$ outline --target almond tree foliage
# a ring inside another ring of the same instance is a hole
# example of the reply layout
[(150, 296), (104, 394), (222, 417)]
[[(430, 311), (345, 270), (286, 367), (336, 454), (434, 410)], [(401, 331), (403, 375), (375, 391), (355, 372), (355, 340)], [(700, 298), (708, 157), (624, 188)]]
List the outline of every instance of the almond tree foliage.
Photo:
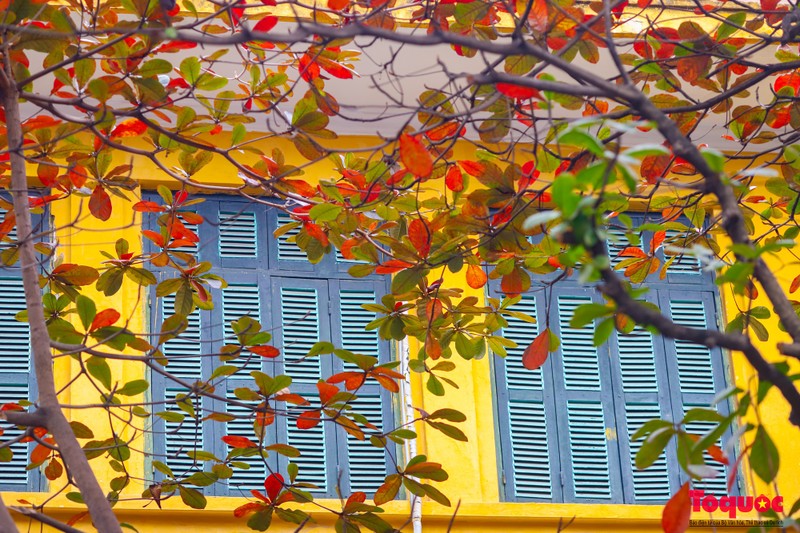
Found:
[[(391, 294), (368, 308), (379, 316), (369, 327), (388, 340), (416, 339), (420, 348), (409, 365), (434, 395), (459, 385), (448, 377), (456, 359), (504, 356), (513, 343), (499, 335), (520, 296), (575, 275), (601, 292), (608, 303), (581, 306), (572, 326), (598, 322), (595, 345), (640, 326), (665, 336), (742, 353), (760, 378), (753, 390), (730, 390), (738, 406), (727, 418), (710, 409), (692, 409), (682, 421), (650, 421), (633, 437), (645, 439), (635, 462), (646, 468), (675, 440), (681, 465), (695, 480), (715, 474), (703, 452), (718, 462), (729, 462), (716, 442), (741, 416), (750, 421), (734, 434), (742, 457), (765, 483), (776, 479), (780, 457), (757, 408), (772, 387), (786, 400), (790, 422), (800, 426), (800, 397), (790, 363), (800, 356), (800, 304), (790, 299), (800, 277), (786, 290), (766, 262), (772, 256), (795, 257), (800, 163), (800, 57), (797, 16), (789, 3), (691, 2), (666, 7), (651, 1), (451, 0), (402, 3), (392, 0), (263, 1), (67, 0), (2, 0), (0, 90), (4, 120), (0, 169), (8, 211), (0, 227), (3, 263), (22, 267), (26, 300), (38, 394), (29, 404), (4, 403), (3, 418), (25, 432), (0, 447), (0, 461), (11, 459), (10, 443), (35, 440), (29, 466), (42, 467), (55, 492), (84, 504), (96, 528), (105, 532), (122, 531), (111, 507), (123, 497), (155, 501), (177, 496), (193, 508), (207, 505), (199, 488), (230, 477), (244, 457), (299, 454), (288, 444), (265, 445), (264, 428), (310, 399), (291, 392), (290, 377), (253, 372), (255, 385), (228, 401), (216, 388), (242, 369), (223, 364), (210, 380), (189, 384), (172, 374), (161, 345), (183, 334), (191, 311), (213, 307), (212, 291), (226, 282), (182, 247), (199, 241), (191, 225), (205, 222), (191, 210), (197, 192), (231, 192), (287, 212), (294, 221), (277, 232), (299, 231), (293, 239), (313, 263), (335, 250), (357, 262), (350, 275), (392, 274)], [(157, 217), (157, 229), (140, 232), (156, 251), (139, 254), (140, 244), (119, 240), (100, 266), (61, 262), (58, 245), (31, 226), (31, 215), (74, 196), (85, 198), (91, 216), (105, 222), (112, 214), (111, 195), (129, 200), (135, 210)], [(225, 436), (227, 457), (191, 450), (200, 469), (185, 477), (152, 458), (164, 478), (157, 482), (129, 469), (132, 442), (160, 418), (204, 424), (224, 423), (231, 415), (198, 409), (202, 396), (232, 403), (252, 413), (253, 434)], [(307, 356), (339, 358), (359, 368), (321, 380), (314, 404), (293, 421), (301, 430), (329, 422), (378, 447), (395, 446), (417, 436), (409, 424), (379, 431), (349, 406), (369, 379), (396, 394), (405, 375), (373, 358), (321, 342)], [(735, 294), (739, 311), (722, 330), (700, 330), (677, 324), (644, 300), (648, 277), (664, 276), (669, 265), (691, 255), (715, 274), (721, 289)], [(447, 505), (450, 500), (429, 482), (448, 478), (439, 464), (419, 455), (401, 462), (368, 504), (364, 493), (343, 494), (341, 507), (333, 508), (340, 531), (390, 531), (379, 507), (404, 489)], [(338, 101), (377, 47), (393, 50), (383, 73), (392, 83), (374, 84), (385, 95), (385, 109), (369, 122), (375, 145), (344, 148), (331, 142), (343, 124), (368, 120)], [(276, 472), (234, 514), (256, 530), (267, 530), (273, 518), (304, 524), (311, 495), (290, 466), (288, 480)], [(130, 330), (116, 309), (99, 309), (85, 289), (115, 295), (126, 281), (175, 299), (175, 311), (154, 335)], [(64, 416), (53, 371), (53, 357), (71, 357), (99, 398), (92, 408), (114, 422), (102, 436)], [(236, 337), (212, 358), (281, 357), (265, 325), (244, 316), (231, 324)], [(146, 380), (123, 382), (108, 363), (117, 359), (144, 366), (190, 391), (157, 405), (137, 399), (151, 386)], [(431, 50), (440, 56), (438, 70), (419, 94), (407, 94), (393, 62)], [(136, 199), (136, 168), (119, 162), (119, 154), (156, 165), (173, 186), (159, 188), (161, 202)], [(453, 424), (465, 420), (458, 411), (419, 412), (417, 422), (459, 440), (467, 437)], [(524, 353), (524, 366), (535, 370), (560, 343), (546, 324)], [(667, 531), (682, 531), (689, 525), (685, 485), (666, 508), (663, 525)], [(506, 297), (484, 302), (441, 280), (447, 270), (478, 291), (494, 278)], [(240, 178), (238, 187), (207, 186), (196, 175), (214, 159)], [(92, 473), (92, 462), (106, 461), (120, 475), (103, 488)], [(290, 139), (304, 164), (297, 165), (273, 144), (274, 138)], [(706, 435), (690, 434), (685, 425), (698, 419), (716, 424)], [(785, 334), (771, 336), (762, 322), (775, 313)], [(655, 213), (645, 226), (636, 227), (626, 211)], [(53, 525), (45, 504), (25, 512)], [(325, 160), (336, 169), (319, 177), (312, 164)], [(2, 530), (15, 531), (9, 512), (2, 506)], [(652, 232), (649, 251), (640, 246), (643, 231)], [(149, 486), (142, 495), (131, 491), (132, 480)], [(469, 147), (470, 158), (455, 157), (460, 143)], [(29, 197), (29, 175), (42, 190)], [(171, 273), (157, 285), (156, 269)]]

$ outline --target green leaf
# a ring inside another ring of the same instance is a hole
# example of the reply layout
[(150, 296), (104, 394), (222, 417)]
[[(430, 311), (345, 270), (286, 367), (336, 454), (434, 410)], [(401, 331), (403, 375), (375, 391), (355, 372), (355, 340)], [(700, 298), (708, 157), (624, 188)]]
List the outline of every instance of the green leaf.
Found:
[(314, 221), (323, 222), (329, 222), (335, 220), (343, 210), (343, 207), (335, 204), (322, 203), (313, 206), (309, 211), (309, 215)]
[(575, 178), (570, 175), (562, 175), (556, 178), (551, 188), (551, 192), (554, 203), (559, 207), (567, 219), (571, 218), (580, 201), (580, 196), (576, 191), (575, 184)]
[(779, 451), (763, 426), (759, 426), (750, 449), (750, 465), (753, 471), (766, 483), (771, 483), (775, 478), (778, 472), (780, 463)]
[(96, 356), (91, 356), (86, 361), (85, 365), (89, 374), (100, 382), (106, 389), (111, 390), (111, 371), (107, 362), (104, 358)]
[(665, 428), (653, 431), (641, 446), (638, 451), (635, 458), (635, 464), (638, 469), (643, 469), (652, 465), (661, 455), (674, 434), (674, 429), (665, 427)]
[(183, 502), (188, 506), (195, 509), (203, 509), (207, 506), (207, 501), (204, 495), (196, 489), (194, 489), (180, 485), (179, 490), (180, 496)]
[(134, 396), (142, 393), (148, 389), (149, 385), (148, 381), (144, 380), (135, 380), (125, 384), (122, 388), (117, 389), (116, 394), (127, 396)]
[(96, 305), (93, 300), (83, 295), (79, 295), (76, 301), (76, 306), (80, 320), (85, 330), (89, 328), (96, 315)]
[(598, 140), (596, 136), (591, 135), (587, 132), (583, 130), (575, 128), (570, 128), (558, 137), (559, 142), (579, 148), (588, 151), (597, 156), (602, 156), (605, 150), (603, 146)]

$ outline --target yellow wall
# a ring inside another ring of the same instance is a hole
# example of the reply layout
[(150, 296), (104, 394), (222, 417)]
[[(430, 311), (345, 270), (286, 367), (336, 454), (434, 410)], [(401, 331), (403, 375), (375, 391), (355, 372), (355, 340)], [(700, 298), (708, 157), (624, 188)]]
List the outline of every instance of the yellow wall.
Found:
[[(458, 368), (449, 376), (460, 384), (459, 390), (449, 389), (444, 397), (430, 396), (416, 375), (412, 375), (412, 387), (415, 404), (430, 412), (441, 407), (455, 407), (467, 415), (467, 422), (461, 425), (470, 440), (464, 444), (419, 427), (419, 449), (433, 460), (442, 462), (452, 476), (440, 488), (460, 505), (454, 531), (464, 532), (515, 531), (555, 532), (560, 521), (576, 517), (576, 522), (567, 530), (571, 533), (601, 531), (660, 531), (661, 506), (552, 504), (536, 503), (500, 503), (492, 387), (490, 377), (490, 358), (474, 361), (455, 360)], [(98, 251), (112, 249), (117, 237), (127, 237), (133, 248), (140, 247), (139, 220), (128, 202), (115, 200), (113, 217), (105, 223), (88, 218), (85, 202), (73, 196), (67, 203), (57, 203), (53, 213), (57, 234), (65, 260), (97, 265), (104, 260)], [(164, 502), (164, 511), (151, 504), (144, 509), (140, 501), (120, 502), (117, 507), (121, 520), (132, 523), (142, 532), (164, 533), (192, 528), (205, 532), (248, 531), (243, 521), (234, 519), (231, 510), (242, 503), (241, 498), (210, 498), (208, 509), (197, 511), (185, 508), (177, 497)], [(780, 449), (782, 468), (777, 484), (789, 507), (800, 492), (800, 480), (793, 468), (800, 460), (800, 442), (795, 437), (797, 429), (788, 425), (786, 403), (776, 394), (770, 394), (762, 408), (762, 415)], [(111, 299), (98, 295), (98, 309), (113, 307), (119, 310), (131, 329), (143, 332), (147, 323), (142, 291), (126, 283), (121, 291)], [(446, 531), (454, 511), (426, 501), (423, 508), (425, 531)], [(200, 181), (214, 185), (234, 184), (236, 174), (228, 164), (214, 163), (201, 172)], [(97, 402), (98, 393), (79, 383), (64, 394), (65, 403), (77, 404)], [(165, 182), (150, 162), (135, 161), (137, 176), (145, 188)], [(79, 511), (79, 507), (59, 495), (47, 507), (55, 516), (64, 520)], [(731, 365), (737, 384), (745, 389), (751, 381), (752, 371), (740, 356), (733, 356)], [(410, 514), (408, 502), (396, 501), (386, 506), (388, 516), (399, 525), (406, 521)], [(142, 366), (114, 363), (115, 374), (122, 382), (142, 377)], [(100, 430), (93, 410), (74, 410), (70, 415)], [(4, 494), (7, 505), (20, 498), (41, 503), (44, 494)], [(339, 145), (371, 147), (374, 138), (350, 138), (335, 142)], [(330, 515), (314, 512), (321, 525), (308, 527), (304, 531), (331, 530)], [(103, 460), (94, 461), (102, 482), (118, 475), (108, 469)], [(65, 382), (72, 369), (68, 357), (57, 361), (59, 375)], [(787, 285), (795, 273), (776, 263), (781, 280)], [(295, 158), (293, 149), (285, 140), (268, 141), (285, 150), (288, 158)], [(751, 495), (763, 491), (771, 495), (775, 490), (749, 481)], [(731, 317), (735, 309), (730, 295), (722, 295), (726, 312)], [(463, 286), (463, 274), (448, 274), (445, 282)], [(123, 493), (135, 498), (143, 488), (134, 484)], [(294, 531), (294, 525), (281, 526), (276, 519), (275, 531)], [(140, 457), (130, 465), (144, 472), (144, 462)], [(323, 176), (330, 170), (317, 166), (314, 175)], [(482, 291), (467, 289), (465, 293), (483, 297)], [(228, 142), (223, 134), (216, 139), (221, 146)], [(769, 330), (778, 333), (774, 320)], [(140, 437), (134, 445), (145, 446)], [(252, 160), (253, 156), (245, 154), (243, 160)], [(78, 525), (88, 529), (88, 521)], [(20, 519), (21, 527), (28, 522)]]

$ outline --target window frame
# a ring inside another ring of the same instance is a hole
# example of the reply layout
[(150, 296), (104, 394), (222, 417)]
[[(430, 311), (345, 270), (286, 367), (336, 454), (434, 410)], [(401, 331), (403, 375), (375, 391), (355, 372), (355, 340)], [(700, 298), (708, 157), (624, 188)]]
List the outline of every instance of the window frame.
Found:
[[(326, 254), (318, 265), (312, 265), (301, 250), (293, 245), (303, 260), (279, 259), (279, 242), (285, 242), (286, 236), (276, 239), (271, 236), (279, 224), (277, 209), (233, 196), (203, 195), (204, 202), (189, 209), (203, 216), (205, 221), (200, 228), (200, 246), (197, 252), (198, 260), (211, 262), (214, 266), (212, 271), (222, 276), (230, 286), (247, 285), (256, 286), (260, 303), (259, 321), (273, 336), (270, 344), (280, 348), (283, 344), (280, 297), (281, 286), (315, 288), (318, 300), (320, 340), (330, 340), (337, 347), (342, 346), (340, 295), (352, 288), (374, 293), (376, 301), (389, 291), (389, 276), (372, 276), (355, 280), (346, 273), (352, 262), (337, 261), (336, 254)], [(337, 484), (345, 494), (351, 490), (350, 463), (348, 456), (348, 444), (352, 438), (346, 435), (343, 429), (329, 422), (323, 422), (317, 427), (322, 427), (328, 443), (326, 461), (326, 491), (313, 493), (318, 498), (338, 498)], [(223, 257), (220, 252), (221, 217), (223, 213), (253, 213), (259, 253), (254, 257)], [(212, 353), (217, 352), (226, 328), (223, 307), (224, 289), (212, 289), (214, 310), (200, 312), (200, 345), (211, 348)], [(390, 394), (375, 383), (367, 382), (358, 392), (358, 398), (379, 396), (383, 427), (396, 423), (397, 413)], [(221, 458), (230, 450), (221, 440), (226, 430), (225, 422), (204, 423), (203, 448)], [(155, 417), (151, 442), (153, 459), (163, 460), (166, 456), (165, 421)], [(203, 489), (206, 495), (242, 496), (250, 493), (246, 490), (224, 480)], [(260, 370), (270, 375), (286, 374), (282, 355), (279, 359), (253, 359), (258, 366), (247, 366), (251, 370)], [(265, 446), (276, 442), (287, 443), (287, 426), (292, 420), (282, 423), (280, 415), (269, 428), (270, 437), (265, 440)], [(253, 381), (248, 373), (244, 372), (226, 380), (217, 389), (218, 394), (231, 394), (234, 388)], [(163, 304), (155, 307), (154, 286), (150, 293), (149, 306), (151, 329), (157, 332), (163, 319)], [(394, 344), (381, 338), (375, 333), (378, 344), (376, 351), (382, 364), (395, 359)], [(383, 451), (384, 475), (393, 472), (393, 461), (402, 461), (398, 447), (390, 445)], [(332, 356), (322, 356), (325, 362), (320, 366), (321, 376), (326, 377), (344, 368), (342, 361)], [(294, 381), (290, 390), (312, 398), (316, 395), (316, 383)], [(267, 470), (285, 472), (288, 460), (282, 455), (270, 453)], [(219, 363), (217, 356), (203, 358), (203, 375), (206, 379)], [(226, 412), (223, 402), (204, 398), (203, 410)], [(152, 373), (154, 390), (166, 387), (165, 378)], [(159, 214), (152, 214), (143, 221), (143, 226), (153, 228)], [(153, 470), (151, 458), (145, 468), (158, 480), (161, 475)], [(142, 199), (159, 200), (157, 195), (145, 191)], [(163, 269), (156, 275), (160, 282), (169, 270)], [(154, 251), (154, 245), (148, 241), (144, 251)], [(303, 481), (302, 467), (297, 481)], [(202, 354), (209, 353), (208, 349), (201, 349)], [(168, 399), (171, 395), (153, 400)]]
[[(535, 502), (605, 504), (663, 504), (667, 498), (637, 498), (634, 489), (634, 466), (632, 462), (630, 435), (626, 405), (646, 405), (644, 398), (636, 402), (637, 393), (625, 392), (620, 361), (619, 334), (615, 329), (607, 342), (597, 348), (599, 399), (604, 413), (610, 494), (608, 498), (576, 497), (569, 438), (570, 432), (567, 410), (568, 395), (576, 400), (588, 394), (566, 390), (562, 347), (549, 356), (540, 370), (542, 387), (540, 392), (526, 391), (530, 402), (542, 401), (550, 474), (550, 498), (519, 496), (514, 466), (515, 458), (510, 407), (514, 399), (526, 396), (508, 386), (508, 359), (499, 357), (492, 357), (491, 376), (495, 399), (494, 412), (497, 421), (498, 463), (501, 500), (511, 502)], [(650, 334), (657, 391), (648, 395), (656, 397), (661, 417), (674, 419), (679, 412), (697, 406), (708, 406), (710, 398), (733, 382), (725, 354), (718, 348), (709, 349), (709, 360), (714, 381), (714, 393), (695, 394), (682, 392), (677, 364), (678, 358), (675, 340)], [(643, 284), (651, 288), (644, 298), (657, 304), (671, 316), (670, 301), (680, 302), (679, 292), (689, 291), (705, 307), (706, 327), (720, 327), (723, 314), (712, 272), (701, 271), (696, 274), (668, 273), (666, 279), (659, 281), (657, 273), (650, 275)], [(532, 341), (545, 325), (545, 310), (549, 309), (548, 324), (560, 338), (560, 321), (569, 322), (569, 317), (560, 317), (558, 307), (559, 297), (567, 295), (585, 297), (598, 304), (604, 301), (593, 284), (581, 284), (574, 273), (551, 288), (533, 286), (523, 297), (534, 300), (537, 320), (528, 342)], [(673, 440), (666, 449), (666, 464), (669, 493), (673, 493), (689, 478), (678, 466), (675, 444)], [(499, 280), (493, 280), (486, 286), (490, 297), (501, 297)], [(732, 411), (728, 400), (717, 405), (719, 412), (726, 416)], [(629, 214), (637, 227), (645, 222), (646, 214)], [(649, 248), (652, 231), (647, 233), (640, 246), (645, 250)], [(556, 274), (540, 276), (539, 281), (554, 281)], [(729, 493), (738, 494), (741, 488), (736, 484)], [(656, 254), (663, 262), (664, 254), (662, 247)], [(723, 441), (733, 433), (730, 428), (722, 437)], [(727, 475), (727, 468), (711, 463)], [(716, 478), (724, 483), (726, 475)], [(630, 428), (634, 432), (638, 425)]]

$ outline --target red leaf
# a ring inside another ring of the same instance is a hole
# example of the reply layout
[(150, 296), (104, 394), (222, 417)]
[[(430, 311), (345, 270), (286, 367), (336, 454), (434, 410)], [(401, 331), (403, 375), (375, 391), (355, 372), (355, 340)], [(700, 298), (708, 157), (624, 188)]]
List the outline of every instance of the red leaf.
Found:
[(328, 236), (323, 229), (319, 226), (311, 222), (305, 222), (303, 226), (308, 235), (317, 240), (324, 246), (328, 246), (329, 242)]
[(274, 358), (280, 355), (280, 353), (278, 349), (272, 346), (253, 346), (247, 347), (247, 350), (251, 352), (266, 358)]
[(421, 178), (427, 178), (431, 173), (433, 169), (433, 162), (431, 156), (418, 139), (406, 134), (402, 134), (399, 141), (400, 158), (405, 167), (413, 174)]
[(49, 457), (51, 453), (50, 449), (40, 444), (38, 444), (32, 451), (30, 456), (30, 460), (31, 464), (37, 465), (42, 463)]
[(230, 446), (234, 448), (257, 448), (258, 446), (256, 443), (245, 437), (238, 436), (226, 435), (221, 438), (221, 440)]
[(657, 249), (661, 246), (665, 239), (666, 233), (664, 230), (655, 232), (652, 238), (650, 245), (650, 251), (651, 255), (654, 254)]
[(329, 9), (338, 11), (342, 10), (350, 4), (350, 0), (328, 0), (327, 3)]
[(174, 40), (176, 41), (170, 41), (162, 45), (153, 51), (153, 53), (164, 53), (175, 52), (180, 50), (189, 49), (196, 47), (198, 43), (187, 41)]
[(320, 412), (315, 410), (307, 411), (303, 413), (298, 417), (296, 421), (296, 425), (298, 429), (310, 429), (318, 425), (320, 421)]
[(160, 233), (155, 232), (151, 230), (143, 230), (142, 233), (143, 235), (152, 241), (158, 246), (162, 248), (166, 245), (165, 244), (163, 237)]
[(460, 125), (456, 122), (448, 122), (430, 130), (425, 133), (426, 137), (433, 141), (439, 141), (446, 138), (453, 137), (458, 131), (459, 133)]
[(112, 211), (111, 199), (102, 186), (96, 185), (90, 197), (89, 204), (89, 209), (93, 216), (103, 221), (107, 220), (110, 218)]
[(353, 76), (353, 72), (344, 66), (323, 56), (319, 56), (316, 61), (321, 68), (333, 76), (340, 79), (351, 79)]
[(147, 125), (138, 119), (134, 118), (132, 119), (128, 119), (118, 124), (111, 132), (109, 136), (110, 139), (115, 139), (127, 137), (133, 137), (141, 135), (147, 130)]
[(284, 484), (284, 479), (282, 475), (275, 473), (273, 473), (265, 479), (264, 485), (267, 495), (270, 499), (274, 501), (277, 497), (283, 488)]
[(87, 179), (88, 174), (86, 169), (83, 166), (77, 165), (71, 167), (68, 171), (67, 176), (73, 185), (77, 188), (83, 187)]
[(536, 89), (508, 83), (497, 83), (496, 87), (499, 92), (514, 99), (527, 99), (536, 98), (541, 99), (541, 94)]
[(541, 332), (525, 350), (522, 356), (522, 363), (525, 368), (531, 370), (535, 370), (542, 366), (547, 359), (549, 351), (549, 335), (550, 337), (549, 327)]
[(485, 286), (488, 279), (487, 275), (483, 268), (479, 265), (468, 265), (466, 275), (467, 284), (474, 289), (479, 289)]
[(412, 244), (417, 250), (421, 258), (426, 258), (430, 251), (431, 232), (424, 220), (415, 217), (410, 223), (408, 229), (408, 237)]
[(648, 7), (651, 4), (652, 0), (638, 0), (637, 4), (639, 8), (643, 9)]
[(653, 184), (667, 172), (672, 158), (666, 154), (661, 156), (646, 156), (642, 161), (640, 170), (642, 177), (644, 177), (649, 184)]
[(791, 283), (789, 291), (790, 293), (794, 293), (799, 287), (800, 289), (800, 275), (796, 276)]
[(90, 327), (90, 331), (92, 331), (113, 325), (120, 318), (120, 314), (117, 310), (108, 308), (98, 313), (95, 317)]
[(476, 161), (462, 160), (464, 161), (458, 161), (459, 164), (466, 173), (474, 177), (480, 177), (484, 174), (485, 170), (485, 166), (481, 163)]
[(255, 502), (249, 502), (233, 510), (234, 517), (239, 518), (260, 510), (264, 507), (262, 504)]
[(691, 503), (689, 495), (689, 484), (687, 481), (671, 498), (665, 506), (662, 515), (662, 526), (664, 533), (683, 533), (688, 529), (691, 512)]
[(334, 385), (321, 381), (317, 383), (320, 399), (323, 405), (327, 405), (333, 396), (334, 396), (340, 392), (339, 388)]
[(271, 15), (264, 17), (255, 24), (252, 31), (261, 32), (267, 32), (274, 28), (278, 22), (278, 17)]
[(307, 81), (312, 81), (320, 76), (320, 68), (318, 63), (311, 58), (308, 54), (304, 54), (299, 61), (299, 66), (298, 70), (303, 79)]
[(464, 188), (464, 184), (463, 175), (457, 166), (451, 166), (448, 171), (445, 178), (445, 183), (448, 189), (455, 192), (461, 192)]
[(508, 274), (504, 275), (501, 281), (501, 290), (508, 296), (520, 294), (527, 291), (530, 287), (531, 283), (529, 275), (525, 271), (520, 268), (515, 268)]
[(391, 259), (377, 266), (375, 270), (375, 274), (392, 274), (404, 270), (413, 266), (413, 264), (401, 260), (395, 259)]
[(364, 503), (366, 500), (366, 493), (358, 491), (360, 492), (354, 492), (347, 500), (345, 506), (346, 507), (352, 503)]

